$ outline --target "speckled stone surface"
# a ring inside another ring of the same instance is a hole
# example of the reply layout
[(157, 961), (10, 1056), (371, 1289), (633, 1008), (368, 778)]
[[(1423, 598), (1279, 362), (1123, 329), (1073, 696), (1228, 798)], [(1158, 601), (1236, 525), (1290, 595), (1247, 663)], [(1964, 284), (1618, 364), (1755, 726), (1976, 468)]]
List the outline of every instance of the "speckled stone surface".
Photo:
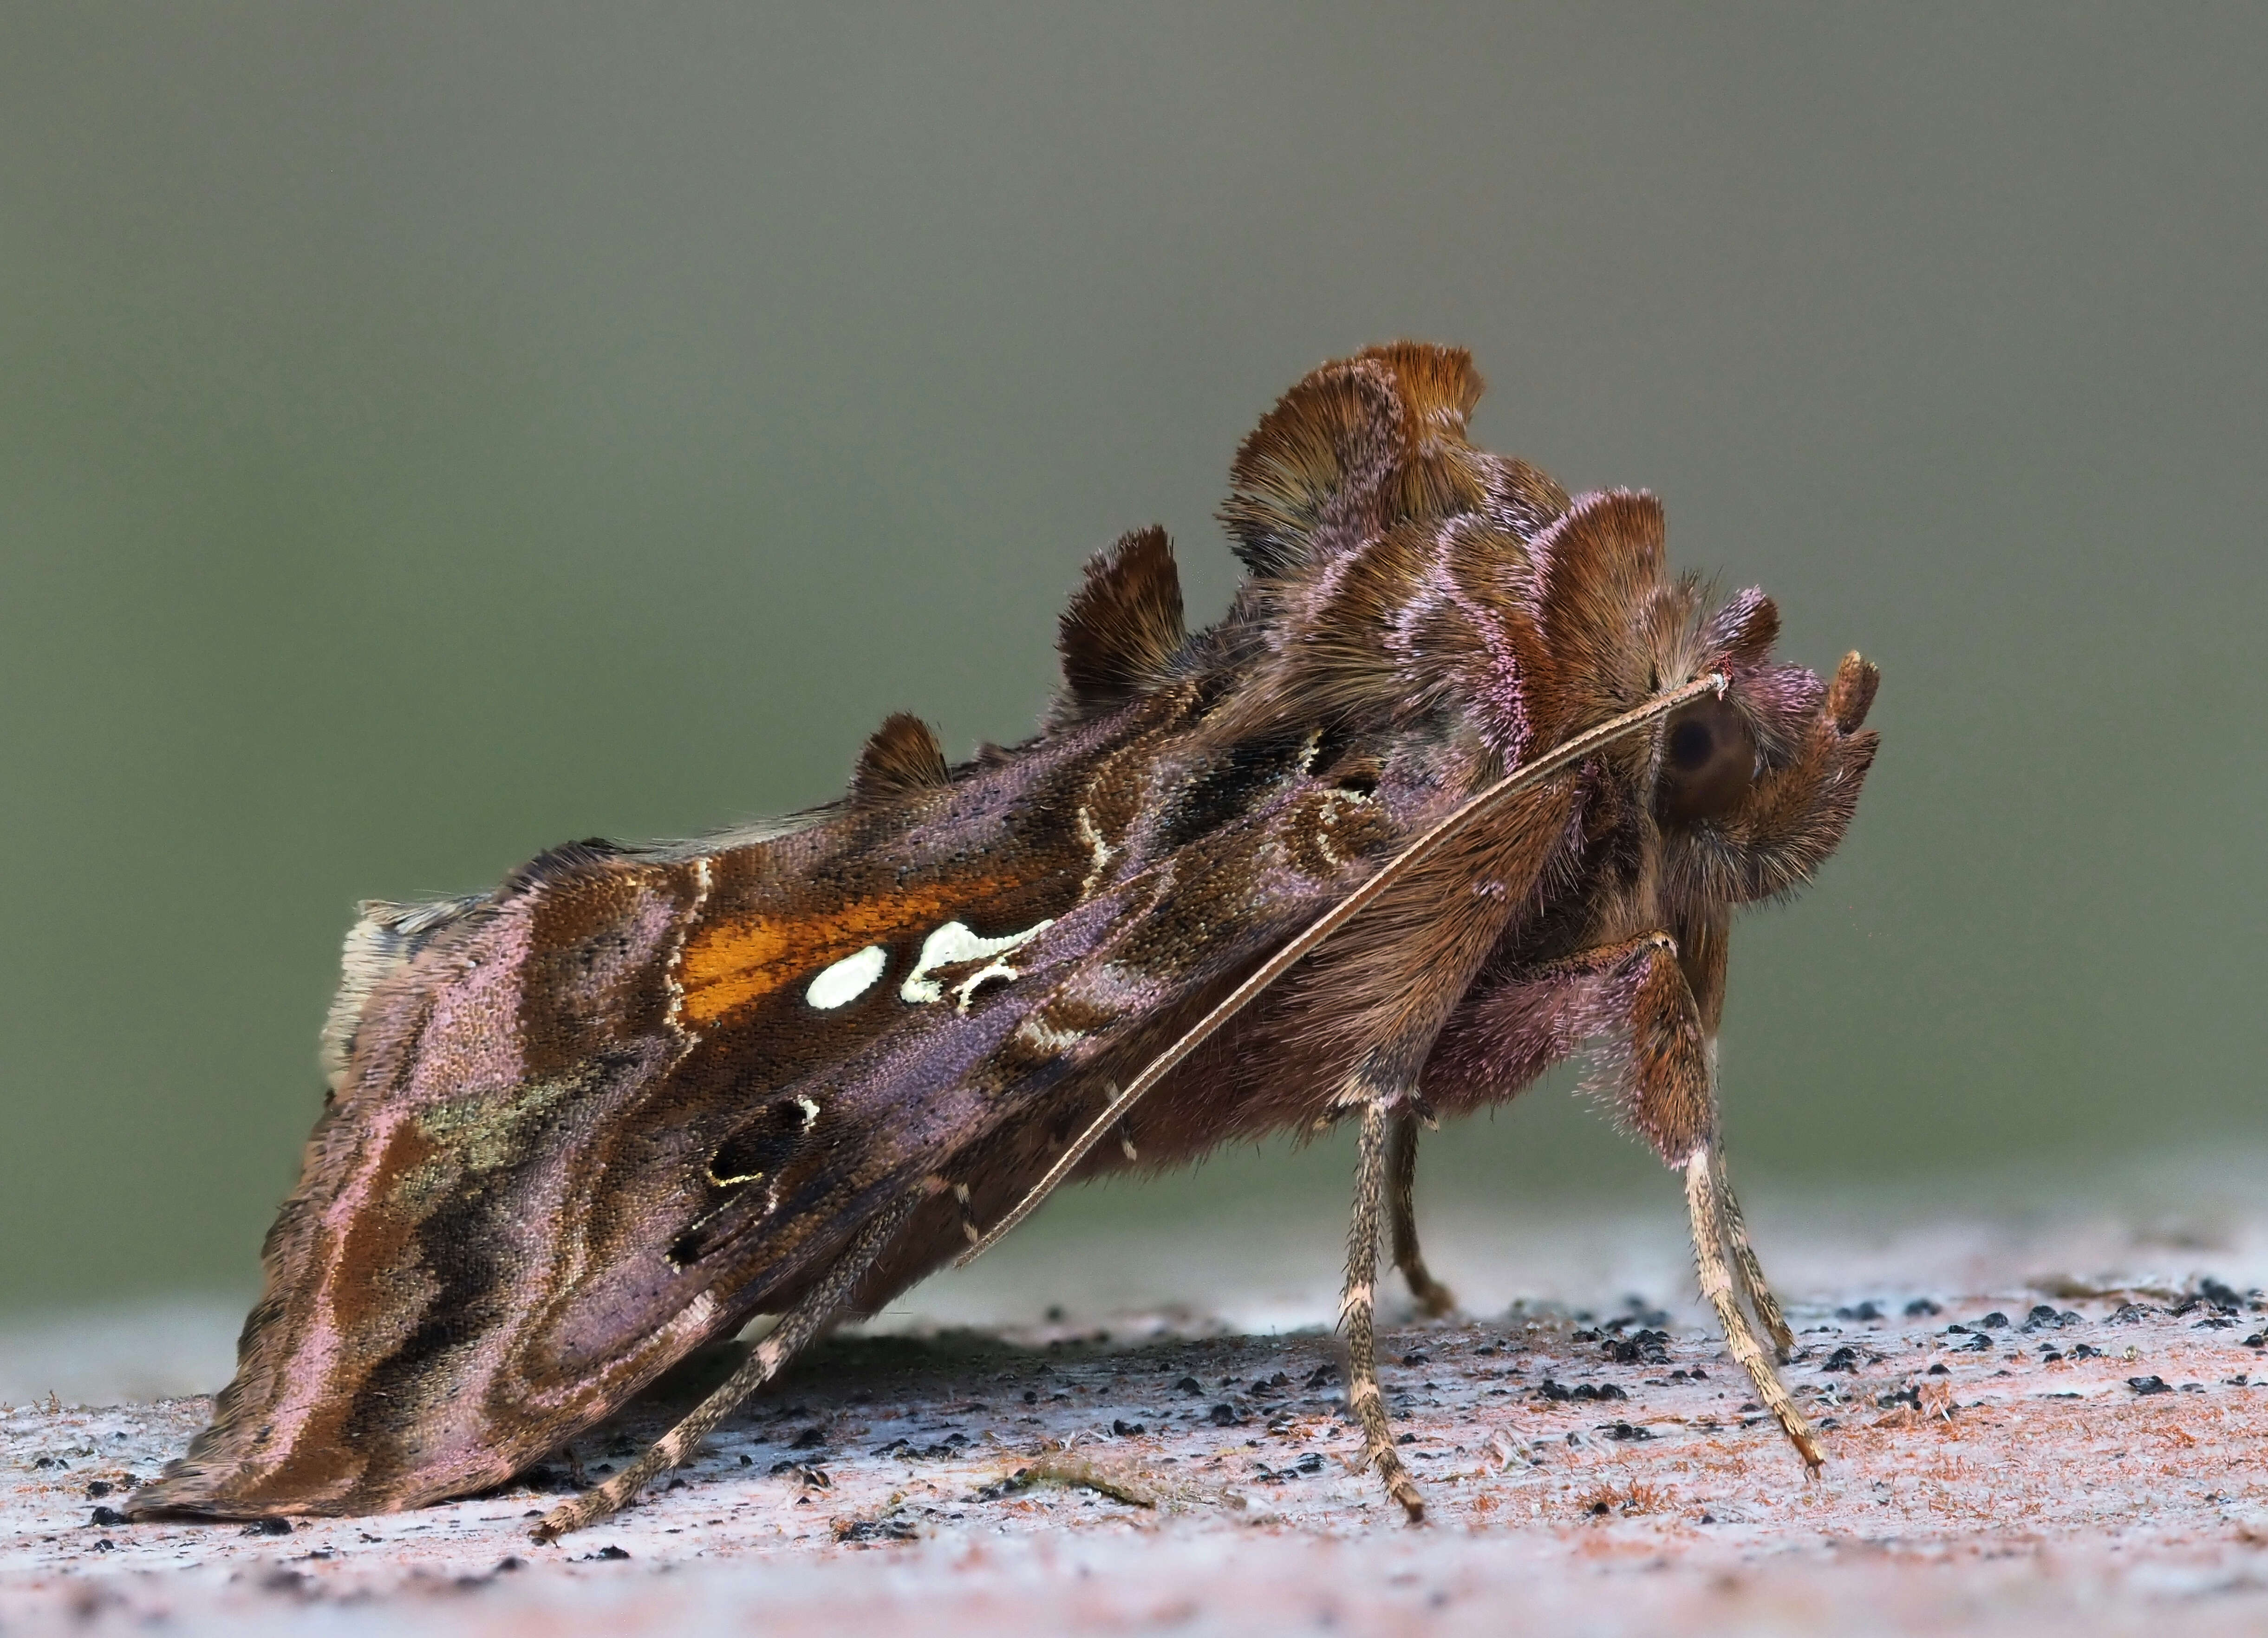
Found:
[[(2195, 1274), (2178, 1286), (2010, 1282), (1972, 1296), (1848, 1291), (1795, 1306), (1802, 1351), (1787, 1375), (1825, 1432), (1830, 1466), (1810, 1480), (1690, 1309), (1528, 1307), (1389, 1331), (1386, 1386), (1432, 1519), (1410, 1530), (1366, 1477), (1351, 1473), (1337, 1346), (1321, 1328), (1263, 1336), (1153, 1317), (837, 1338), (814, 1353), (636, 1510), (554, 1547), (531, 1544), (526, 1530), (573, 1478), (563, 1458), (525, 1484), (474, 1500), (379, 1519), (295, 1521), (287, 1534), (187, 1523), (116, 1524), (99, 1510), (182, 1447), (208, 1409), (202, 1398), (98, 1408), (32, 1403), (0, 1414), (0, 1629), (207, 1631), (652, 1632), (1079, 1631), (1637, 1632), (2257, 1631), (2268, 1627), (2268, 1380), (2260, 1296)], [(692, 1371), (574, 1449), (585, 1477), (603, 1476), (665, 1425), (703, 1385)]]

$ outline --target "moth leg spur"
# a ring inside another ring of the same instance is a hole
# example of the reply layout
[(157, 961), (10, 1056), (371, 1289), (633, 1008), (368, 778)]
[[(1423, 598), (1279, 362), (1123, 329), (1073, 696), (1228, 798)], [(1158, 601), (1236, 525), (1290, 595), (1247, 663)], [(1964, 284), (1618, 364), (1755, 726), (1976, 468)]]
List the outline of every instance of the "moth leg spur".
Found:
[(1388, 1153), (1388, 1199), (1393, 1259), (1408, 1286), (1420, 1313), (1432, 1318), (1454, 1311), (1454, 1294), (1431, 1274), (1422, 1257), (1414, 1216), (1415, 1172), (1420, 1118), (1414, 1111), (1403, 1109), (1391, 1116)]
[(678, 1424), (631, 1464), (602, 1485), (553, 1509), (530, 1533), (545, 1544), (605, 1518), (629, 1503), (650, 1481), (688, 1459), (711, 1431), (828, 1326), (927, 1194), (915, 1189), (876, 1214), (806, 1296), (784, 1316), (737, 1370)]
[(1424, 1502), (1394, 1444), (1377, 1376), (1374, 1333), (1374, 1289), (1378, 1260), (1380, 1216), (1387, 1180), (1389, 1113), (1386, 1101), (1373, 1098), (1362, 1106), (1354, 1200), (1348, 1237), (1348, 1255), (1340, 1318), (1350, 1355), (1348, 1403), (1359, 1419), (1365, 1439), (1364, 1466), (1374, 1466), (1390, 1494), (1413, 1524), (1423, 1521)]

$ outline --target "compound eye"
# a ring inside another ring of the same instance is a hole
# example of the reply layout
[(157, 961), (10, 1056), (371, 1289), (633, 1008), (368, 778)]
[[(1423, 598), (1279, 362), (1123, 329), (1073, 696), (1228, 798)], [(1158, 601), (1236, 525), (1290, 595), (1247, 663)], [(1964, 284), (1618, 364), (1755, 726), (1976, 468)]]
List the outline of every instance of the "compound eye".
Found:
[(1675, 825), (1724, 817), (1746, 797), (1754, 779), (1756, 755), (1754, 738), (1740, 714), (1720, 699), (1703, 700), (1671, 719), (1665, 738), (1663, 761), (1654, 799), (1658, 817), (1665, 824)]
[(1667, 749), (1671, 767), (1681, 775), (1690, 775), (1704, 768), (1711, 759), (1716, 747), (1716, 739), (1708, 724), (1697, 718), (1690, 717), (1674, 724), (1669, 732)]

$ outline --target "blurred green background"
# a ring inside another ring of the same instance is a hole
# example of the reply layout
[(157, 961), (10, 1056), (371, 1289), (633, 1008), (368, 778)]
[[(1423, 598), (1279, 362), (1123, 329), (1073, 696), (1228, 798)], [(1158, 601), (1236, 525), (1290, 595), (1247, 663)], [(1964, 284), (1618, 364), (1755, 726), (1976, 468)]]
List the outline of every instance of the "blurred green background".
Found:
[[(1403, 334), (1469, 345), (1492, 383), (1476, 434), (1577, 486), (1644, 485), (1666, 497), (1676, 559), (1777, 593), (1794, 657), (1822, 666), (1854, 644), (1881, 661), (1883, 752), (1850, 843), (1800, 902), (1751, 915), (1738, 940), (1725, 1055), (1733, 1141), (1752, 1179), (1931, 1187), (2017, 1165), (2099, 1179), (2142, 1157), (2264, 1147), (2262, 564), (2268, 297), (2268, 12), (2257, 8), (978, 7), (321, 6), (255, 3), (114, 8), (15, 4), (0, 18), (0, 1309), (77, 1305), (161, 1290), (241, 1290), (319, 1098), (313, 1046), (354, 900), (468, 890), (563, 838), (677, 836), (828, 797), (883, 713), (920, 710), (954, 752), (1027, 731), (1050, 687), (1052, 621), (1086, 554), (1134, 524), (1171, 528), (1199, 615), (1226, 602), (1231, 562), (1211, 518), (1234, 443), (1279, 392), (1319, 359)], [(1545, 1200), (1674, 1186), (1561, 1096), (1434, 1147), (1450, 1194)], [(1213, 1190), (1339, 1172), (1314, 1154), (1213, 1168)], [(1188, 1207), (1171, 1187), (1112, 1193), (1130, 1216)]]

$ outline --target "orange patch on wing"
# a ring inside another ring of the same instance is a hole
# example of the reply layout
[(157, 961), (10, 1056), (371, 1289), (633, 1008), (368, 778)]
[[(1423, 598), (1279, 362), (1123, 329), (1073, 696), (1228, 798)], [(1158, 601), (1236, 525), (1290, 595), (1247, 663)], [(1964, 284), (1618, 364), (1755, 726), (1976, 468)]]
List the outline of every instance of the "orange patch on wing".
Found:
[(694, 1024), (706, 1024), (873, 944), (882, 943), (910, 928), (932, 925), (951, 907), (964, 911), (1001, 884), (985, 878), (851, 901), (821, 914), (796, 917), (752, 917), (702, 926), (687, 940), (679, 964), (682, 1017)]

